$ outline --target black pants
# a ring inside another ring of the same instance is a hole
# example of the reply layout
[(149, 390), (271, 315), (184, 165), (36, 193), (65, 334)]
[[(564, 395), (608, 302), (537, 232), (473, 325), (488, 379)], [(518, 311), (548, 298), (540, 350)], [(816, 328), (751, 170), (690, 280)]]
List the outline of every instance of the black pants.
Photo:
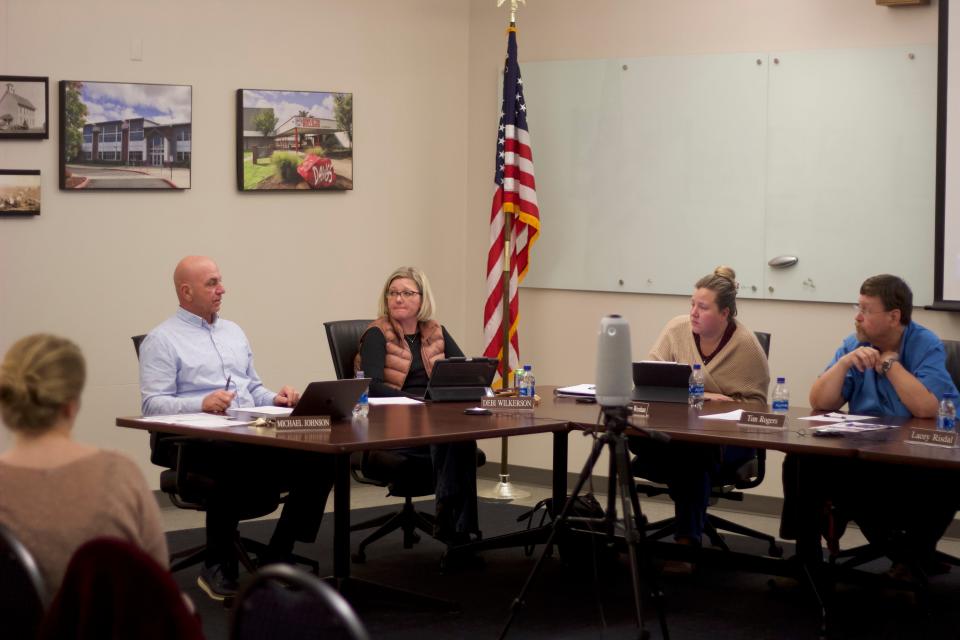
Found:
[[(814, 518), (821, 519), (828, 503), (834, 507), (834, 518), (841, 526), (848, 520), (856, 523), (870, 543), (881, 545), (892, 561), (922, 565), (930, 561), (937, 544), (952, 521), (960, 504), (960, 473), (954, 470), (921, 467), (823, 456), (800, 459), (796, 454), (788, 454), (783, 465), (784, 510), (781, 526), (781, 536), (788, 539), (794, 537), (803, 519)], [(802, 478), (798, 477), (798, 465), (802, 462), (806, 471)], [(799, 510), (797, 505), (807, 505)]]
[(333, 484), (334, 474), (334, 461), (332, 456), (310, 452), (270, 448), (223, 442), (188, 443), (189, 455), (186, 464), (188, 469), (211, 480), (205, 491), (206, 505), (207, 565), (222, 564), (228, 576), (236, 571), (236, 559), (231, 546), (240, 520), (265, 515), (276, 506), (281, 493), (288, 492), (281, 514), (270, 542), (271, 552), (281, 558), (290, 553), (296, 541), (313, 542), (319, 530), (326, 501)]

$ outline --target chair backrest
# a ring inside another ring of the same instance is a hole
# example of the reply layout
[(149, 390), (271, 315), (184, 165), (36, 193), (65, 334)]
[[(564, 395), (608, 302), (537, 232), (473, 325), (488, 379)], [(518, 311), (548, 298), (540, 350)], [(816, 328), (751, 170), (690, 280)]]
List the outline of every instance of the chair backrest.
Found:
[(372, 320), (357, 319), (359, 320), (346, 320), (330, 321), (324, 323), (336, 377), (342, 379), (354, 377), (354, 359), (358, 351), (360, 338)]
[(942, 340), (946, 353), (946, 367), (956, 387), (960, 388), (960, 341), (956, 340)]
[(97, 538), (86, 543), (77, 549), (68, 565), (63, 582), (52, 603), (42, 625), (40, 639), (135, 638), (149, 640), (202, 639), (203, 631), (199, 619), (187, 608), (180, 591), (169, 572), (138, 547), (124, 540), (109, 538)]
[(769, 357), (769, 352), (771, 337), (770, 333), (763, 332), (759, 332), (755, 331), (754, 333), (757, 339), (765, 354)]
[(12, 638), (29, 638), (36, 637), (36, 633), (45, 610), (47, 596), (45, 583), (33, 556), (11, 531), (0, 524), (0, 619), (4, 635), (8, 634)]
[(146, 334), (138, 334), (140, 335), (135, 335), (131, 337), (138, 359), (140, 354), (140, 347), (142, 342), (146, 336)]
[(367, 640), (369, 636), (353, 609), (341, 595), (319, 578), (288, 565), (274, 564), (261, 569), (241, 590), (233, 607), (230, 634), (230, 640), (258, 640), (265, 637), (276, 637), (276, 628), (283, 627), (285, 640), (302, 640), (344, 638), (352, 640)]

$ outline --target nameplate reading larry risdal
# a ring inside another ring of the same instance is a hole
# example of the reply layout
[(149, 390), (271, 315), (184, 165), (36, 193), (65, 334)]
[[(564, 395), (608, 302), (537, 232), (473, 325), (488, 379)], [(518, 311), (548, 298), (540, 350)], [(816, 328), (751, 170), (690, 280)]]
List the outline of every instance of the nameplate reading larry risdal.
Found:
[(274, 425), (277, 431), (302, 430), (329, 430), (331, 427), (331, 418), (327, 415), (322, 416), (311, 416), (289, 417), (277, 418)]
[(533, 411), (535, 406), (533, 397), (514, 397), (508, 396), (506, 397), (481, 397), (480, 404), (481, 407), (493, 411)]
[(641, 417), (648, 417), (649, 413), (650, 403), (646, 402), (631, 402), (631, 412), (634, 416)]
[(780, 429), (784, 428), (786, 418), (786, 414), (776, 414), (757, 412), (743, 411), (740, 418), (738, 425), (743, 426), (771, 428), (772, 429)]
[(957, 446), (957, 432), (951, 432), (936, 430), (916, 428), (910, 428), (908, 435), (907, 442), (914, 444), (922, 444), (945, 447), (953, 447)]

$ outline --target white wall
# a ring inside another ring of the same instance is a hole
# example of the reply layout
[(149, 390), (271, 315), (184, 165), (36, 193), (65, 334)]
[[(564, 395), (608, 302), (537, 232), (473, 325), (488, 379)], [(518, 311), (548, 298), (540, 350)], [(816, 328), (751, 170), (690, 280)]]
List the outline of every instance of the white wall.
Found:
[[(574, 0), (531, 1), (518, 15), (520, 62), (529, 61), (757, 51), (870, 47), (937, 43), (937, 6), (890, 9), (876, 6), (872, 0), (731, 0), (717, 2), (604, 0), (585, 3)], [(685, 296), (672, 296), (521, 289), (520, 349), (522, 361), (533, 363), (539, 383), (570, 384), (594, 380), (596, 331), (601, 315), (618, 312), (630, 320), (634, 357), (643, 358), (665, 321), (689, 308)], [(486, 254), (486, 226), (491, 190), (491, 172), (497, 111), (497, 81), (505, 51), (504, 28), (508, 17), (485, 0), (473, 0), (470, 15), (469, 130), (467, 252), (468, 265), (482, 265)], [(787, 376), (794, 404), (806, 405), (810, 385), (829, 360), (843, 337), (852, 331), (853, 313), (849, 305), (746, 300), (739, 302), (740, 319), (751, 329), (772, 332), (771, 375)], [(541, 435), (511, 440), (510, 463), (549, 468), (550, 442)], [(960, 318), (955, 314), (916, 311), (916, 320), (947, 338), (960, 339)], [(467, 320), (481, 323), (484, 283), (479, 273), (468, 280)], [(772, 455), (770, 472), (759, 492), (780, 496), (779, 455)], [(572, 437), (570, 463), (576, 469), (587, 456), (588, 442)], [(527, 103), (535, 165), (537, 157), (537, 104)], [(690, 229), (690, 233), (714, 234), (718, 241), (736, 229)], [(543, 235), (550, 234), (550, 211), (541, 211)], [(499, 448), (493, 443), (483, 445), (491, 459), (499, 459)], [(638, 239), (636, 251), (643, 251), (644, 242), (662, 242), (666, 239)], [(737, 256), (732, 255), (725, 262), (737, 268)], [(538, 265), (534, 246), (531, 270)], [(877, 251), (895, 251), (896, 247), (877, 247)], [(677, 260), (686, 259), (679, 244)], [(857, 291), (850, 291), (850, 302), (856, 301)]]
[[(113, 427), (115, 416), (139, 414), (138, 373), (129, 336), (148, 330), (176, 310), (171, 271), (179, 257), (191, 253), (209, 254), (219, 262), (228, 292), (222, 313), (245, 328), (257, 356), (258, 371), (272, 387), (334, 377), (322, 324), (324, 320), (373, 316), (383, 278), (399, 264), (417, 264), (428, 272), (436, 289), (442, 319), (455, 336), (467, 333), (464, 314), (465, 134), (468, 5), (464, 1), (428, 0), (277, 1), (221, 0), (149, 2), (145, 0), (0, 0), (0, 73), (51, 77), (51, 138), (46, 141), (0, 141), (0, 167), (42, 170), (42, 214), (35, 220), (0, 220), (0, 353), (21, 335), (42, 330), (68, 335), (79, 343), (88, 357), (89, 379), (76, 435), (83, 440), (129, 452), (141, 461), (151, 482), (158, 476), (147, 460), (147, 435)], [(57, 81), (64, 79), (189, 84), (193, 86), (193, 188), (185, 192), (78, 193), (57, 191)], [(235, 181), (235, 92), (239, 87), (354, 92), (355, 188), (352, 192), (311, 194), (240, 194)], [(143, 62), (129, 61), (132, 38), (143, 39)]]

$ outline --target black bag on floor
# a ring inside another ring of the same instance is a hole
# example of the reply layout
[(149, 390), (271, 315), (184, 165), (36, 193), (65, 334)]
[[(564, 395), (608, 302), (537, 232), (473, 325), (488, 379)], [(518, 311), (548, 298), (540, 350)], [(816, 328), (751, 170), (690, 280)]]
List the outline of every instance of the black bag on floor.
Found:
[[(618, 551), (599, 529), (587, 522), (575, 520), (558, 533), (554, 543), (564, 564), (578, 570), (588, 569), (594, 566), (603, 567), (616, 561), (618, 557)], [(592, 493), (586, 493), (577, 497), (572, 506), (569, 515), (574, 518), (588, 518), (603, 519), (605, 514), (603, 508)], [(547, 518), (554, 519), (553, 498), (547, 498), (539, 502), (531, 509), (518, 517), (518, 523), (527, 520), (527, 528), (545, 525)], [(524, 551), (529, 556), (534, 553), (534, 546), (527, 546)], [(539, 522), (535, 523), (539, 511)]]

